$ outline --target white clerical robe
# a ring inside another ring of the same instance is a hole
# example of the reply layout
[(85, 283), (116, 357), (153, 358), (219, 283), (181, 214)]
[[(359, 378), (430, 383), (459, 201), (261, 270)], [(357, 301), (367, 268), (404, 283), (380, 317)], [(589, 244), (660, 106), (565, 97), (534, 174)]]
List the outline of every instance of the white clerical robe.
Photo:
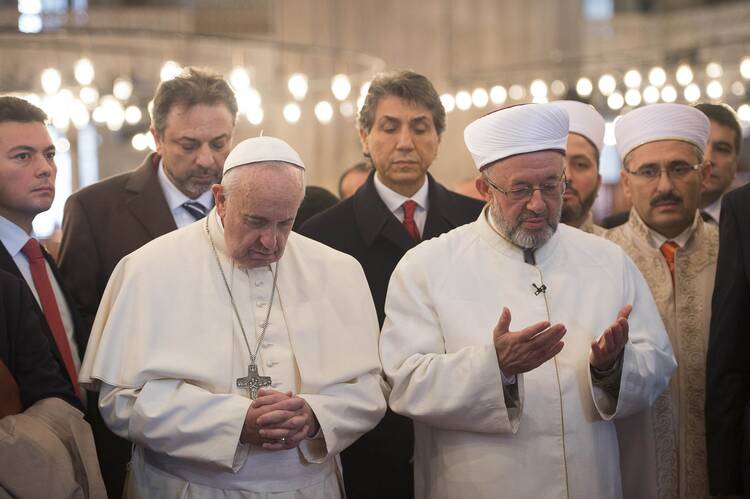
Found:
[[(525, 264), (522, 251), (499, 236), (486, 221), (486, 208), (477, 221), (421, 244), (406, 254), (393, 273), (388, 290), (380, 348), (384, 370), (392, 389), (389, 402), (393, 410), (415, 420), (415, 485), (417, 498), (618, 498), (622, 496), (616, 434), (611, 419), (629, 415), (650, 405), (665, 388), (676, 365), (666, 332), (644, 279), (622, 250), (603, 239), (560, 224), (552, 238), (535, 252), (536, 265)], [(512, 332), (543, 320), (566, 325), (563, 351), (540, 367), (517, 377), (517, 396), (506, 397), (491, 334), (505, 305), (512, 311)], [(593, 383), (589, 363), (590, 343), (614, 322), (620, 308), (632, 303), (629, 339), (622, 358), (619, 396), (613, 397)]]
[[(135, 443), (129, 494), (147, 497), (251, 497), (295, 491), (305, 497), (324, 497), (337, 494), (337, 454), (378, 422), (385, 410), (377, 348), (378, 323), (364, 275), (356, 260), (295, 233), (290, 234), (284, 254), (278, 265), (277, 293), (258, 366), (260, 374), (275, 377), (275, 389), (294, 392), (309, 402), (322, 430), (316, 438), (303, 441), (297, 449), (272, 452), (238, 442), (250, 401), (247, 391), (236, 387), (236, 379), (246, 375), (249, 356), (205, 230), (205, 220), (158, 238), (123, 259), (112, 274), (95, 320), (81, 373), (81, 382), (101, 387), (99, 404), (103, 417), (112, 430)], [(247, 274), (234, 270), (226, 252), (221, 225), (213, 211), (206, 217), (251, 345), (254, 349), (270, 298), (270, 271), (260, 269)]]

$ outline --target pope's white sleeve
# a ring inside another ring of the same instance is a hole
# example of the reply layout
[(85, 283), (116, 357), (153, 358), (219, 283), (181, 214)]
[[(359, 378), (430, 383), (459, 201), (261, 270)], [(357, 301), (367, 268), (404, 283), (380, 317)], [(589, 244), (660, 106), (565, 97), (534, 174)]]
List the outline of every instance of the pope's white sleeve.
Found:
[(623, 251), (623, 294), (626, 304), (632, 304), (633, 308), (628, 320), (629, 326), (629, 340), (624, 349), (619, 393), (616, 400), (601, 389), (591, 386), (594, 403), (601, 417), (606, 420), (625, 417), (650, 407), (667, 386), (673, 372), (677, 365), (668, 336), (648, 285), (640, 272), (627, 255)]
[[(517, 432), (523, 403), (523, 376), (517, 376), (518, 397), (506, 401), (496, 352), (492, 344), (468, 346), (447, 354), (439, 315), (434, 308), (430, 290), (434, 287), (430, 280), (430, 271), (422, 267), (419, 262), (406, 256), (396, 268), (390, 280), (385, 306), (386, 318), (380, 338), (381, 359), (386, 377), (392, 388), (388, 402), (393, 411), (432, 426), (452, 430), (492, 433)], [(490, 339), (493, 331), (487, 330)]]
[(139, 389), (116, 387), (102, 382), (99, 398), (99, 407), (103, 419), (113, 432), (143, 448), (167, 455), (236, 471), (243, 465), (248, 453), (248, 446), (238, 443), (251, 400), (238, 395), (213, 393), (181, 380), (160, 379), (148, 381)]
[(381, 388), (381, 379), (378, 373), (366, 373), (348, 382), (335, 384), (325, 388), (318, 394), (300, 394), (310, 405), (318, 421), (323, 438), (304, 440), (299, 447), (307, 462), (322, 463), (330, 456), (338, 454), (365, 433), (375, 427), (385, 413), (386, 405)]

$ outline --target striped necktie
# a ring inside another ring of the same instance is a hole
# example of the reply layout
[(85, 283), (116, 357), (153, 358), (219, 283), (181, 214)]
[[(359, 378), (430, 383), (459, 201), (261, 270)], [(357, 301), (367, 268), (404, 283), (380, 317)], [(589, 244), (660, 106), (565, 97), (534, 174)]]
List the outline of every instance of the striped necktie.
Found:
[(197, 220), (203, 219), (206, 215), (208, 210), (204, 205), (199, 202), (195, 201), (185, 201), (181, 206), (192, 216)]

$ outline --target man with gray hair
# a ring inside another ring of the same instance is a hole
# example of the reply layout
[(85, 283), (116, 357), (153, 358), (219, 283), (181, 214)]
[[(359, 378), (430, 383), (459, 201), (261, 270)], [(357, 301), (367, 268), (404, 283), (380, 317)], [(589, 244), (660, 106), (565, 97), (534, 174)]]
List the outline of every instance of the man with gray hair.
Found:
[[(423, 241), (475, 220), (485, 203), (450, 191), (437, 182), (427, 171), (437, 155), (442, 135), (446, 126), (445, 111), (431, 82), (424, 75), (405, 70), (379, 74), (372, 81), (358, 119), (359, 134), (364, 156), (371, 162), (374, 168), (365, 182), (352, 196), (306, 222), (300, 229), (301, 233), (355, 257), (364, 268), (381, 325), (384, 318), (383, 310), (388, 282), (392, 271), (406, 251)], [(411, 497), (413, 493), (413, 432), (412, 421), (388, 411), (383, 421), (342, 455), (347, 496), (354, 498)]]
[(666, 385), (676, 362), (653, 300), (643, 277), (619, 247), (599, 237), (559, 224), (565, 186), (563, 161), (568, 133), (567, 112), (549, 104), (526, 104), (495, 111), (471, 123), (464, 132), (465, 142), (481, 174), (476, 187), (490, 202), (476, 221), (411, 249), (394, 270), (388, 290), (380, 347), (384, 372), (392, 389), (388, 403), (393, 411), (415, 419), (415, 495), (424, 499), (517, 497), (620, 498), (622, 494), (615, 427), (612, 421), (649, 406)]
[[(103, 418), (114, 432), (136, 444), (126, 488), (126, 497), (182, 497), (186, 489), (190, 498), (259, 498), (282, 492), (284, 497), (343, 498), (336, 455), (378, 422), (385, 410), (377, 348), (378, 323), (362, 269), (353, 258), (290, 231), (304, 192), (304, 162), (288, 144), (273, 137), (258, 137), (242, 141), (226, 159), (222, 184), (211, 187), (217, 205), (202, 221), (159, 238), (124, 258), (113, 272), (96, 319), (81, 374), (81, 382), (100, 389), (99, 402)], [(169, 282), (172, 292), (166, 294), (159, 283)]]
[[(91, 326), (109, 277), (120, 259), (153, 239), (190, 223), (203, 216), (213, 205), (210, 186), (220, 181), (222, 166), (230, 150), (237, 109), (237, 104), (231, 87), (220, 75), (204, 70), (188, 67), (176, 78), (162, 82), (157, 89), (153, 101), (151, 132), (156, 142), (157, 151), (149, 155), (137, 169), (107, 179), (86, 187), (71, 195), (66, 202), (59, 259), (60, 269), (84, 320), (87, 333)], [(121, 493), (130, 446), (107, 431), (101, 421), (95, 420), (93, 424), (104, 478), (111, 499), (117, 499)]]

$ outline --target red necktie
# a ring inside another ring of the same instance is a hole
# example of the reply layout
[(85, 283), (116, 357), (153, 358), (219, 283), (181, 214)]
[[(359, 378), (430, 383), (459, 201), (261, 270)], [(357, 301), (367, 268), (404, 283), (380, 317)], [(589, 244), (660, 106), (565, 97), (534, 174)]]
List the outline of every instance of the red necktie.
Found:
[(678, 246), (675, 242), (670, 240), (671, 241), (667, 241), (661, 245), (660, 250), (664, 257), (669, 269), (674, 283), (675, 258), (675, 254)]
[(59, 309), (47, 271), (44, 257), (37, 239), (30, 238), (21, 250), (29, 261), (32, 277), (46, 320), (62, 358), (76, 394), (81, 397), (80, 388), (78, 384), (76, 371), (67, 337), (64, 328)]
[(418, 204), (413, 200), (407, 200), (402, 205), (404, 212), (403, 226), (415, 242), (420, 242), (421, 238), (419, 230), (414, 219), (414, 213)]

